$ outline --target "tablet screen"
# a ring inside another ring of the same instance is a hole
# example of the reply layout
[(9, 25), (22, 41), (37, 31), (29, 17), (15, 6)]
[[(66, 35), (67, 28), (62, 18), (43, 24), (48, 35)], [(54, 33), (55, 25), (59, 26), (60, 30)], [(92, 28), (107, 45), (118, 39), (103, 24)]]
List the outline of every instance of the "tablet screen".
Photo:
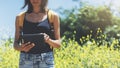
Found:
[(35, 44), (36, 45), (45, 45), (44, 36), (45, 35), (39, 34), (23, 34), (22, 39), (23, 37), (23, 43), (25, 43), (30, 42)]

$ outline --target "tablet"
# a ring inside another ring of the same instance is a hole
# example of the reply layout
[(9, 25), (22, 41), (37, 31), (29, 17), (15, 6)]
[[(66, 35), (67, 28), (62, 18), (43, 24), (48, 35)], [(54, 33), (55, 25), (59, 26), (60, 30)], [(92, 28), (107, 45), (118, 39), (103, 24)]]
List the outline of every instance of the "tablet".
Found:
[(30, 42), (35, 44), (36, 45), (45, 45), (44, 36), (43, 34), (24, 34), (22, 35), (23, 43), (25, 43)]

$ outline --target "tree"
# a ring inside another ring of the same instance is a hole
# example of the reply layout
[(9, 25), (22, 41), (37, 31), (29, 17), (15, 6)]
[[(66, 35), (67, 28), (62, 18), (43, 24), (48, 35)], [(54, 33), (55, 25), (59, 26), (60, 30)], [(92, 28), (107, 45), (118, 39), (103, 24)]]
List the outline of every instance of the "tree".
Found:
[(112, 14), (111, 12), (106, 6), (100, 7), (94, 8), (96, 7), (90, 6), (84, 6), (84, 7), (77, 9), (73, 8), (72, 10), (64, 10), (63, 14), (65, 15), (65, 18), (61, 20), (61, 27), (62, 27), (61, 29), (62, 35), (66, 35), (67, 37), (71, 37), (71, 36), (75, 30), (76, 31), (77, 31), (76, 37), (78, 38), (79, 36), (79, 38), (86, 35), (90, 33), (91, 29), (93, 33), (93, 37), (94, 36), (97, 29), (98, 28), (100, 28), (104, 31), (107, 26), (112, 25), (112, 20), (111, 22), (112, 18)]

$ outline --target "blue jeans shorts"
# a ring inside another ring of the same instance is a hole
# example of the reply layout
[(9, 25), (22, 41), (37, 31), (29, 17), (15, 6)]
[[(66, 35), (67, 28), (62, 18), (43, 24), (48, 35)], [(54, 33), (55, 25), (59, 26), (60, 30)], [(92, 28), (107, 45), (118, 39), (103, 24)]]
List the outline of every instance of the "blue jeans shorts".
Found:
[(20, 53), (20, 59), (19, 64), (19, 68), (54, 68), (54, 61), (53, 52), (46, 52), (48, 53), (36, 54), (32, 54), (24, 53)]

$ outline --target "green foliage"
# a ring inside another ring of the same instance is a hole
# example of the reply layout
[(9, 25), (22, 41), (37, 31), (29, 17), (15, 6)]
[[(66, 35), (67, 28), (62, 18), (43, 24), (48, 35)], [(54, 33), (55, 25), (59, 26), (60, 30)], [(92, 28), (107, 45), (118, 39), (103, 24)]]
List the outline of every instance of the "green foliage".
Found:
[(112, 13), (111, 13), (110, 9), (104, 6), (101, 6), (96, 8), (92, 6), (86, 6), (82, 8), (78, 11), (80, 12), (78, 15), (78, 19), (82, 20), (79, 22), (81, 23), (87, 27), (91, 30), (95, 31), (95, 29), (100, 28), (103, 30), (104, 30), (106, 26), (111, 25), (112, 21), (111, 22), (112, 17)]
[[(70, 41), (66, 42), (63, 43), (61, 48), (60, 49), (56, 49), (55, 51), (55, 55), (56, 59), (55, 57), (56, 64), (56, 68), (110, 68), (108, 67), (115, 68), (113, 67), (117, 68), (117, 67), (119, 68), (120, 67), (119, 64), (120, 60), (116, 60), (119, 59), (119, 52), (118, 50), (114, 50), (114, 49), (111, 45), (111, 48), (106, 47), (108, 46), (103, 46), (97, 47), (95, 41), (91, 42), (88, 43), (87, 46), (80, 47), (74, 40), (68, 40)], [(114, 41), (112, 44), (113, 45), (114, 43), (118, 43)], [(68, 45), (67, 47), (65, 46)]]
[(110, 37), (120, 38), (120, 26), (119, 28), (120, 24), (119, 21), (120, 23), (120, 17), (118, 17), (114, 16), (112, 20), (112, 24), (114, 25), (110, 26), (107, 26), (109, 27), (105, 29), (105, 34), (106, 34)]
[[(95, 37), (97, 29), (100, 28), (103, 32), (103, 33), (111, 35), (114, 37), (118, 35), (119, 35), (120, 29), (120, 27), (118, 27), (120, 24), (119, 25), (120, 19), (120, 18), (113, 15), (113, 14), (109, 7), (105, 6), (99, 6), (97, 7), (89, 5), (82, 5), (84, 6), (76, 7), (75, 7), (69, 10), (65, 9), (66, 10), (62, 9), (60, 10), (62, 10), (61, 13), (62, 16), (61, 21), (61, 35), (64, 36), (64, 34), (67, 38), (71, 38), (73, 34), (74, 31), (76, 31), (76, 33), (75, 37), (78, 42), (79, 40), (82, 36), (88, 36), (86, 35), (91, 34), (91, 29), (92, 31), (92, 36)], [(117, 28), (114, 28), (114, 26), (117, 26)]]
[(12, 47), (8, 46), (6, 46), (2, 45), (1, 47), (0, 45), (0, 68), (18, 68), (18, 64), (19, 56), (19, 52), (15, 51)]
[[(86, 36), (88, 37), (84, 37), (79, 41), (83, 42), (84, 40), (88, 40), (88, 42), (82, 46), (79, 45), (75, 40), (67, 39), (64, 38), (62, 43), (61, 48), (57, 49), (54, 49), (55, 64), (55, 68), (119, 68), (120, 66), (120, 56), (119, 58), (120, 53), (118, 52), (120, 52), (118, 48), (116, 49), (115, 50), (115, 46), (118, 46), (119, 48), (118, 40), (116, 39), (113, 40), (110, 47), (108, 49), (107, 44), (105, 44), (99, 47), (98, 46), (95, 40), (94, 40), (90, 42), (89, 39), (90, 41), (90, 36)], [(13, 47), (9, 46), (1, 45), (0, 48), (0, 68), (18, 68), (19, 56), (19, 52), (14, 50)], [(9, 44), (11, 44), (10, 42)]]

